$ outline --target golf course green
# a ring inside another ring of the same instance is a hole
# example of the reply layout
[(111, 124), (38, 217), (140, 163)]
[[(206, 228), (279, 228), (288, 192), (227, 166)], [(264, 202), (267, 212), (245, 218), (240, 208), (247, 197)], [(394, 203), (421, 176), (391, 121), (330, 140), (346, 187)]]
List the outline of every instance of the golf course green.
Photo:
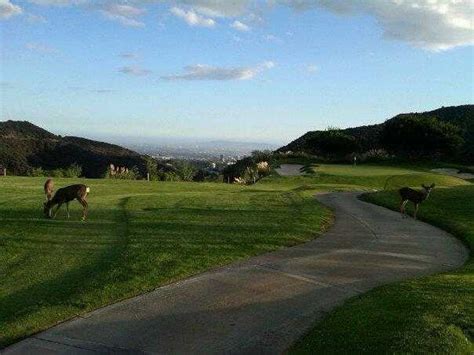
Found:
[[(473, 185), (463, 180), (418, 169), (371, 166), (346, 166), (322, 165), (314, 168), (314, 173), (303, 176), (284, 177), (274, 174), (251, 186), (242, 186), (217, 183), (154, 182), (100, 179), (55, 179), (56, 188), (80, 182), (90, 185), (89, 217), (86, 222), (80, 222), (81, 206), (76, 202), (71, 203), (71, 218), (67, 220), (65, 209), (53, 220), (45, 219), (42, 212), (44, 178), (14, 177), (0, 178), (0, 348), (72, 317), (190, 276), (241, 259), (301, 243), (317, 237), (331, 225), (332, 213), (313, 198), (315, 192), (344, 190), (385, 191), (365, 197), (371, 201), (393, 207), (397, 202), (392, 190), (402, 186), (418, 186), (422, 183), (436, 183), (439, 188), (420, 210), (420, 217), (444, 228), (472, 244), (474, 230), (472, 210), (466, 206), (474, 195)], [(383, 287), (350, 301), (330, 315), (294, 348), (294, 352), (313, 352), (337, 345), (342, 352), (351, 350), (391, 352), (394, 348), (409, 351), (415, 349), (465, 350), (472, 346), (473, 326), (473, 305), (468, 296), (473, 294), (474, 278), (471, 261), (459, 271)], [(364, 345), (363, 349), (353, 348), (352, 339)], [(440, 340), (440, 334), (453, 334)], [(392, 331), (397, 333), (395, 339), (389, 337)], [(350, 334), (341, 338), (341, 332)], [(397, 316), (388, 317), (387, 312)]]

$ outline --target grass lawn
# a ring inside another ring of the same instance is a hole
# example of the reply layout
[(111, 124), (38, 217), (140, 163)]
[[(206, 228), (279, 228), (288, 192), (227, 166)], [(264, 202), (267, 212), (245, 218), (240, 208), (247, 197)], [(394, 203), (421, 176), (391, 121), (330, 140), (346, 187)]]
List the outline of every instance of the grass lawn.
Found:
[[(290, 353), (421, 353), (470, 354), (474, 353), (474, 261), (472, 256), (465, 266), (455, 271), (381, 287), (359, 297), (354, 298), (330, 314), (305, 337), (296, 344)], [(474, 250), (474, 185), (434, 190), (429, 200), (424, 203), (420, 209), (419, 218), (452, 233), (462, 239)], [(397, 210), (399, 201), (396, 191), (387, 191), (365, 195), (364, 199)]]
[[(71, 204), (72, 219), (66, 220), (65, 211), (59, 212), (57, 220), (47, 220), (42, 216), (43, 187), (44, 179), (12, 177), (0, 178), (0, 348), (76, 315), (153, 289), (160, 286), (236, 260), (304, 242), (317, 236), (331, 222), (331, 213), (312, 198), (316, 191), (381, 188), (389, 178), (404, 176), (406, 184), (417, 185), (434, 181), (441, 186), (456, 186), (468, 183), (455, 178), (403, 169), (395, 171), (391, 168), (383, 174), (377, 168), (372, 175), (368, 166), (365, 171), (348, 175), (326, 172), (323, 176), (287, 177), (272, 176), (250, 187), (213, 183), (181, 183), (108, 180), (89, 180), (83, 181), (91, 187), (89, 220), (84, 223), (80, 222), (80, 206), (76, 201)], [(55, 179), (56, 187), (77, 183), (78, 179)]]
[[(213, 183), (167, 183), (138, 181), (96, 180), (84, 181), (92, 188), (89, 197), (90, 212), (88, 222), (79, 222), (81, 212), (79, 203), (71, 202), (72, 218), (67, 221), (64, 210), (60, 211), (56, 220), (46, 220), (41, 213), (44, 196), (42, 190), (44, 178), (9, 178), (0, 179), (0, 344), (4, 346), (70, 317), (119, 300), (232, 261), (304, 242), (315, 237), (331, 220), (330, 212), (315, 202), (309, 191), (292, 191), (281, 186), (262, 191), (257, 188)], [(56, 187), (63, 186), (77, 181), (56, 178)]]

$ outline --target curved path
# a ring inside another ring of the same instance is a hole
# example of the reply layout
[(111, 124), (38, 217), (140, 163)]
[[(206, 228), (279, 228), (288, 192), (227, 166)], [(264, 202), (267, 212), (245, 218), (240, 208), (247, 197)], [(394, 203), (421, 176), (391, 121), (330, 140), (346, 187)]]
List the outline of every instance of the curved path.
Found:
[(296, 176), (303, 175), (302, 171), (300, 170), (305, 166), (298, 164), (281, 164), (281, 166), (280, 167), (275, 169), (277, 173), (281, 176)]
[(72, 353), (115, 352), (138, 353), (146, 352), (161, 353), (279, 353), (286, 349), (310, 328), (313, 323), (341, 303), (376, 286), (409, 278), (436, 273), (458, 267), (469, 257), (466, 248), (454, 237), (432, 226), (409, 219), (402, 219), (397, 213), (358, 200), (355, 192), (318, 195), (320, 201), (334, 209), (336, 217), (335, 225), (321, 237), (305, 244), (271, 253), (207, 273), (104, 308), (74, 319), (25, 340), (7, 349), (5, 354), (42, 353)]

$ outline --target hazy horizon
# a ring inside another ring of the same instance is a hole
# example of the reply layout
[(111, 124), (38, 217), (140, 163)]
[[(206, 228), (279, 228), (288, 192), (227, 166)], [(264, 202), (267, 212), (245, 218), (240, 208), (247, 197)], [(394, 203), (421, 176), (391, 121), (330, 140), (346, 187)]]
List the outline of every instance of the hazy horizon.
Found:
[(89, 137), (135, 137), (139, 139), (183, 139), (286, 143), (311, 130), (325, 129), (329, 126), (342, 128), (379, 123), (399, 113), (429, 111), (444, 106), (467, 104), (474, 102), (473, 72), (474, 52), (473, 10), (469, 0), (455, 1), (402, 1), (382, 0), (377, 2), (285, 0), (210, 1), (206, 0), (100, 0), (0, 0), (1, 54), (0, 100), (1, 120), (27, 120), (52, 132)]

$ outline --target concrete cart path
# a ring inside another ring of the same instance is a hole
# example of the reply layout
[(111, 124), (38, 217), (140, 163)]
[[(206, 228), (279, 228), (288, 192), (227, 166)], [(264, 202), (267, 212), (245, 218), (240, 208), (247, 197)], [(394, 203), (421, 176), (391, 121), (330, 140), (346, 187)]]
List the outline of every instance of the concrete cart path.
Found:
[(410, 219), (402, 219), (398, 213), (357, 200), (357, 194), (344, 192), (317, 196), (320, 201), (334, 209), (336, 217), (334, 226), (320, 238), (301, 245), (260, 256), (191, 278), (98, 310), (45, 331), (5, 349), (5, 354), (45, 353), (84, 354), (97, 352), (205, 354), (228, 353), (236, 354), (255, 353), (280, 353), (306, 332), (314, 322), (351, 297), (365, 292), (374, 287), (401, 280), (445, 271), (461, 266), (468, 257), (468, 250), (454, 237), (430, 225)]
[(294, 176), (303, 175), (303, 173), (301, 170), (303, 167), (303, 165), (297, 164), (281, 164), (281, 166), (280, 167), (275, 169), (278, 174), (282, 176)]

